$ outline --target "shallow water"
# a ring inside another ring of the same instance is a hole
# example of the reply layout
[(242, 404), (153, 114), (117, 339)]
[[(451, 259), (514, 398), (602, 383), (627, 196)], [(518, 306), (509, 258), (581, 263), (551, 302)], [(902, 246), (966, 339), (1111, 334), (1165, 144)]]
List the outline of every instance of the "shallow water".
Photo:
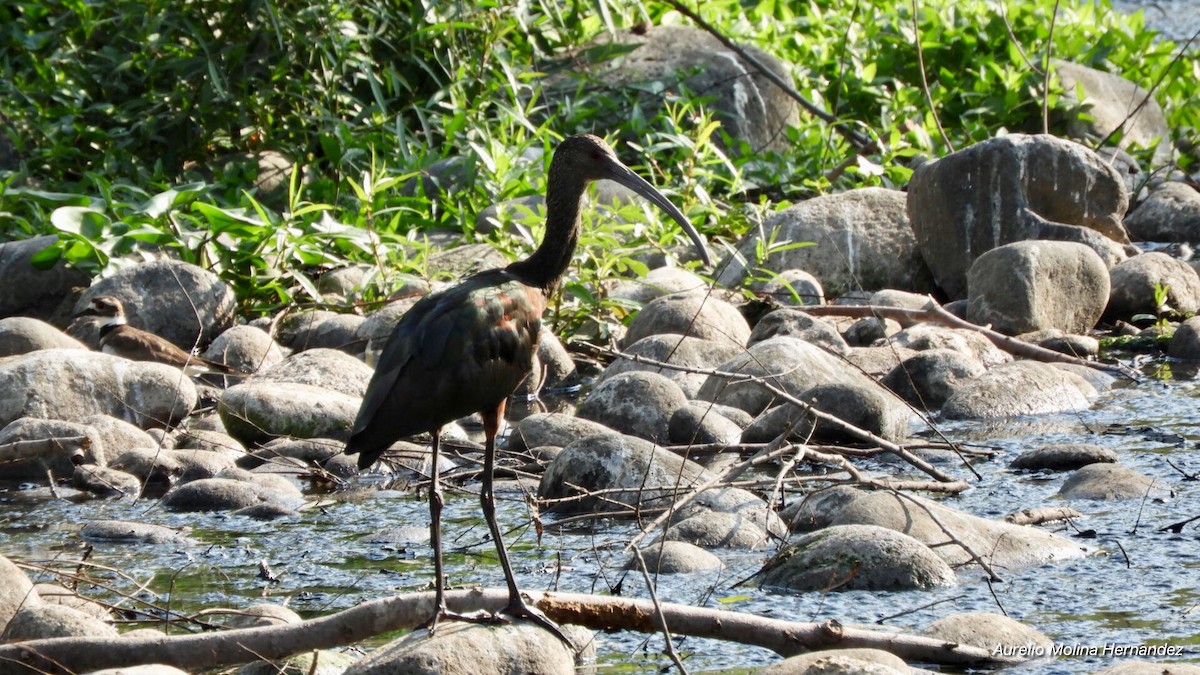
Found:
[[(1051, 635), (1060, 645), (1090, 647), (1170, 644), (1187, 646), (1191, 659), (1200, 659), (1200, 528), (1192, 522), (1179, 534), (1162, 533), (1159, 528), (1200, 514), (1197, 488), (1170, 465), (1200, 475), (1200, 386), (1194, 378), (1114, 389), (1084, 414), (1028, 418), (991, 425), (958, 422), (940, 427), (951, 438), (995, 447), (1005, 454), (975, 465), (984, 477), (969, 492), (946, 501), (974, 514), (994, 518), (1024, 508), (1062, 504), (1055, 494), (1065, 475), (1018, 474), (1005, 468), (1016, 452), (1045, 443), (1092, 442), (1117, 450), (1123, 463), (1168, 484), (1177, 496), (1164, 500), (1070, 503), (1086, 517), (1061, 533), (1074, 537), (1077, 529), (1095, 532), (1077, 540), (1098, 552), (1083, 559), (1023, 570), (999, 570), (1004, 582), (988, 586), (977, 569), (959, 574), (959, 587), (925, 592), (780, 595), (737, 583), (757, 571), (767, 552), (716, 552), (729, 566), (724, 572), (659, 578), (658, 593), (665, 600), (806, 621), (827, 620), (914, 629), (955, 611), (1002, 611)], [(380, 540), (377, 533), (410, 524), (420, 537), (428, 521), (425, 500), (407, 491), (385, 490), (354, 498), (335, 498), (295, 519), (268, 524), (219, 514), (171, 514), (152, 501), (23, 502), (10, 491), (0, 503), (0, 552), (20, 560), (73, 570), (82, 550), (77, 528), (88, 519), (119, 518), (193, 527), (194, 545), (142, 547), (96, 543), (90, 562), (124, 571), (128, 578), (94, 569), (90, 574), (105, 585), (132, 592), (136, 583), (150, 582), (137, 598), (154, 602), (161, 609), (131, 612), (128, 617), (162, 614), (162, 607), (185, 613), (216, 606), (239, 607), (262, 601), (285, 602), (306, 617), (331, 612), (382, 596), (422, 589), (431, 579), (426, 543), (405, 543), (404, 533)], [(630, 523), (610, 522), (587, 530), (557, 531), (551, 525), (538, 548), (519, 491), (502, 493), (501, 515), (523, 588), (604, 593), (621, 582), (624, 596), (647, 597), (640, 575), (623, 576), (621, 547), (636, 532)], [(451, 582), (465, 586), (504, 585), (472, 493), (456, 491), (448, 495), (445, 536)], [(762, 665), (777, 659), (771, 652), (726, 643), (684, 637), (677, 646), (693, 672)], [(602, 634), (600, 662), (626, 672), (650, 672), (666, 665), (660, 638), (633, 634)], [(1009, 669), (1018, 673), (1090, 672), (1113, 661), (1102, 654), (1038, 661)], [(260, 560), (267, 562), (280, 580), (275, 584), (258, 578)], [(81, 592), (115, 600), (113, 592), (84, 586)], [(895, 471), (895, 465), (875, 464), (879, 471)], [(358, 487), (379, 487), (365, 478)], [(959, 467), (945, 465), (959, 475), (968, 475)]]

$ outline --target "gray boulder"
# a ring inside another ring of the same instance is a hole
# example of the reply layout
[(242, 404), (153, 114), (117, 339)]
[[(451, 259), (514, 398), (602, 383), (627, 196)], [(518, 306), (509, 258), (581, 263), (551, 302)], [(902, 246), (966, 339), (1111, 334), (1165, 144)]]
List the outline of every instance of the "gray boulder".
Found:
[(762, 586), (796, 591), (863, 590), (912, 590), (957, 585), (957, 580), (949, 565), (917, 539), (892, 529), (870, 525), (835, 525), (806, 535), (781, 551), (766, 564), (759, 577)]
[(1200, 360), (1200, 317), (1192, 317), (1179, 325), (1168, 346), (1168, 355), (1172, 358), (1191, 361)]
[(0, 319), (0, 357), (17, 355), (43, 349), (87, 349), (86, 345), (64, 333), (49, 323), (34, 318), (14, 316)]
[[(646, 336), (629, 345), (624, 351), (629, 354), (660, 362), (697, 369), (714, 369), (735, 356), (742, 347), (726, 341), (710, 340), (670, 333)], [(625, 372), (640, 371), (654, 372), (675, 381), (689, 398), (695, 398), (707, 378), (704, 374), (659, 367), (622, 358), (611, 363), (600, 377), (601, 381)]]
[(71, 479), (73, 487), (82, 491), (88, 492), (101, 497), (135, 497), (141, 493), (141, 483), (138, 477), (114, 468), (92, 464), (78, 464), (74, 469)]
[[(749, 275), (760, 275), (762, 269), (776, 274), (793, 269), (806, 270), (821, 282), (824, 292), (835, 298), (848, 290), (894, 288), (926, 293), (935, 291), (932, 277), (920, 253), (906, 210), (906, 195), (900, 191), (871, 187), (813, 198), (769, 215), (759, 231), (746, 238), (733, 259), (724, 265), (717, 283), (733, 288)], [(783, 243), (809, 242), (813, 245), (776, 252), (759, 261), (757, 251), (768, 242)]]
[(845, 648), (814, 651), (787, 658), (760, 671), (757, 675), (900, 675), (916, 672), (907, 665), (903, 659), (884, 650), (869, 648)]
[(770, 541), (769, 537), (753, 518), (734, 513), (704, 511), (675, 522), (662, 534), (665, 540), (685, 542), (706, 549), (719, 548), (744, 549), (750, 550), (764, 548)]
[(332, 438), (344, 440), (348, 435), (361, 403), (361, 398), (318, 386), (286, 382), (268, 382), (251, 381), (226, 389), (221, 396), (218, 409), (222, 419), (230, 434), (246, 445), (263, 443), (280, 436), (290, 436), (300, 438)]
[[(553, 108), (561, 99), (576, 96), (582, 77), (589, 82), (600, 82), (610, 91), (625, 91), (638, 99), (625, 105), (611, 104), (610, 128), (616, 128), (631, 106), (636, 105), (649, 115), (664, 105), (663, 91), (687, 91), (706, 100), (705, 106), (721, 124), (721, 128), (735, 140), (746, 143), (745, 151), (756, 152), (787, 148), (786, 129), (798, 121), (798, 108), (796, 103), (741, 56), (704, 31), (686, 26), (651, 25), (638, 30), (603, 31), (572, 60), (570, 64), (578, 73), (550, 78), (543, 85), (546, 102)], [(784, 81), (791, 81), (790, 69), (775, 57), (751, 45), (741, 47)], [(599, 128), (604, 128), (606, 120), (595, 120)], [(730, 151), (738, 152), (744, 149), (735, 145)]]
[(657, 443), (668, 443), (670, 421), (675, 412), (687, 404), (687, 397), (677, 384), (664, 376), (649, 372), (637, 371), (622, 374), (606, 379), (597, 385), (579, 407), (578, 416), (603, 424), (612, 429)]
[(1170, 486), (1127, 467), (1111, 463), (1094, 463), (1079, 468), (1065, 480), (1058, 493), (1064, 498), (1106, 501), (1171, 496)]
[(713, 408), (725, 408), (711, 403), (705, 403), (692, 401), (677, 409), (671, 416), (668, 426), (668, 439), (674, 444), (708, 444), (715, 443), (727, 445), (736, 444), (740, 439), (742, 427), (732, 420)]
[[(712, 476), (698, 464), (662, 449), (643, 439), (612, 432), (576, 440), (564, 447), (546, 467), (539, 484), (538, 495), (540, 499), (579, 498), (572, 501), (562, 501), (551, 505), (545, 510), (560, 513), (589, 513), (610, 511), (623, 505), (633, 509), (657, 509), (669, 506), (678, 490), (708, 479)], [(601, 494), (582, 495), (574, 486), (583, 486), (588, 490)]]
[(0, 241), (0, 288), (5, 289), (0, 295), (0, 317), (25, 316), (45, 321), (64, 328), (71, 319), (75, 290), (90, 284), (90, 276), (61, 259), (47, 270), (32, 264), (33, 257), (48, 247), (58, 242), (58, 235), (47, 235), (23, 240)]
[(936, 621), (921, 629), (921, 634), (953, 643), (973, 646), (992, 650), (1002, 647), (1016, 648), (1025, 647), (1040, 650), (1049, 650), (1054, 644), (1050, 638), (1041, 632), (1002, 614), (987, 612), (969, 612), (950, 615)]
[(371, 368), (358, 359), (338, 350), (323, 348), (314, 348), (290, 356), (261, 373), (246, 383), (289, 383), (309, 385), (335, 391), (349, 396), (362, 397), (365, 393), (373, 373)]
[[(432, 637), (423, 629), (408, 634), (375, 650), (346, 670), (344, 675), (392, 675), (399, 672), (414, 675), (571, 675), (575, 674), (575, 653), (552, 633), (529, 622), (506, 624), (480, 624), (461, 622), (443, 622)], [(579, 644), (585, 644), (590, 638), (590, 632), (584, 637), (568, 626), (565, 631), (572, 633)]]
[[(641, 549), (643, 559), (651, 575), (688, 573), (721, 569), (724, 565), (718, 557), (701, 547), (682, 541), (673, 541), (663, 539), (650, 544)], [(635, 570), (639, 568), (636, 556), (627, 563), (626, 568)]]
[(910, 180), (907, 207), (918, 246), (940, 288), (954, 300), (967, 296), (967, 273), (975, 258), (1000, 245), (1028, 239), (1075, 241), (1091, 246), (1108, 265), (1124, 257), (1121, 245), (1129, 242), (1121, 221), (1129, 202), (1123, 179), (1108, 163), (1081, 145), (1045, 135), (1012, 134), (982, 142), (918, 167)]
[(850, 353), (850, 348), (846, 341), (832, 324), (819, 318), (814, 317), (799, 309), (783, 308), (769, 313), (758, 321), (751, 333), (747, 344), (752, 345), (770, 338), (782, 335), (794, 337), (816, 344), (833, 354), (841, 356)]
[(972, 358), (988, 368), (1011, 362), (1013, 357), (997, 347), (985, 336), (973, 330), (949, 328), (927, 323), (922, 323), (906, 328), (893, 336), (890, 341), (891, 345), (919, 351), (934, 349), (948, 349), (957, 351)]
[(0, 478), (22, 480), (46, 480), (47, 472), (62, 479), (73, 474), (77, 463), (104, 464), (107, 456), (103, 435), (94, 427), (77, 422), (24, 417), (13, 421), (0, 429)]
[(163, 337), (186, 351), (198, 346), (203, 349), (218, 335), (235, 324), (236, 298), (232, 289), (211, 272), (191, 264), (173, 260), (158, 260), (121, 269), (113, 275), (100, 280), (85, 291), (75, 304), (75, 314), (87, 308), (93, 298), (104, 295), (115, 296), (122, 300), (130, 324)]
[(33, 584), (24, 571), (6, 557), (0, 555), (0, 626), (8, 626), (20, 609), (26, 606), (43, 603), (35, 590)]
[(217, 336), (202, 355), (205, 359), (224, 364), (244, 373), (255, 373), (273, 366), (284, 359), (284, 352), (268, 333), (260, 328), (248, 325), (237, 325)]
[(990, 370), (979, 376), (963, 383), (947, 400), (940, 411), (945, 419), (982, 419), (1087, 410), (1097, 393), (1094, 387), (1080, 376), (1044, 363), (1028, 361), (1017, 361)]
[(1200, 192), (1186, 184), (1172, 181), (1161, 184), (1125, 218), (1124, 224), (1133, 240), (1151, 242), (1178, 242), (1192, 244), (1200, 243)]
[(357, 334), (365, 318), (359, 315), (339, 313), (323, 310), (311, 310), (291, 314), (279, 323), (276, 339), (285, 347), (295, 352), (299, 352), (317, 348), (333, 349), (357, 356), (363, 354), (366, 348), (366, 342)]
[(138, 545), (184, 544), (190, 541), (184, 531), (156, 524), (121, 520), (92, 520), (84, 524), (80, 532), (81, 537), (88, 542), (107, 544)]
[[(849, 424), (890, 441), (900, 441), (908, 436), (908, 424), (913, 417), (909, 408), (886, 389), (876, 384), (835, 382), (819, 384), (805, 391), (800, 398), (818, 410), (832, 415)], [(858, 440), (857, 436), (849, 433), (840, 425), (823, 420), (817, 420), (813, 430), (813, 435), (819, 439), (837, 441)]]
[(1055, 59), (1052, 63), (1055, 73), (1060, 80), (1065, 101), (1063, 108), (1073, 112), (1067, 120), (1068, 133), (1074, 138), (1084, 139), (1094, 144), (1109, 137), (1113, 132), (1119, 130), (1118, 147), (1128, 149), (1135, 147), (1154, 148), (1154, 164), (1161, 165), (1171, 162), (1171, 136), (1164, 111), (1149, 92), (1122, 76), (1066, 61)]
[(1119, 264), (1110, 271), (1111, 289), (1108, 305), (1104, 314), (1107, 320), (1128, 319), (1136, 314), (1155, 314), (1159, 311), (1155, 299), (1156, 285), (1166, 289), (1166, 306), (1180, 313), (1194, 313), (1200, 311), (1200, 277), (1194, 269), (1186, 263), (1160, 252), (1150, 252), (1135, 256)]
[(924, 410), (938, 410), (963, 382), (983, 374), (986, 369), (977, 359), (961, 352), (949, 349), (929, 349), (910, 356), (884, 376), (881, 383), (906, 401)]
[(634, 318), (623, 341), (624, 345), (631, 345), (648, 336), (660, 334), (679, 334), (718, 342), (737, 347), (744, 346), (750, 335), (750, 327), (739, 311), (732, 305), (717, 297), (704, 293), (692, 292), (671, 294), (657, 298), (646, 305)]
[(788, 513), (790, 525), (793, 530), (808, 531), (833, 525), (862, 524), (885, 527), (914, 537), (930, 547), (949, 564), (956, 567), (973, 563), (973, 556), (959, 544), (951, 543), (943, 527), (954, 533), (956, 538), (995, 567), (1019, 568), (1079, 557), (1085, 554), (1087, 549), (1064, 537), (1037, 529), (978, 517), (922, 497), (863, 491), (849, 486), (839, 486), (812, 494)]
[(535, 413), (519, 421), (507, 440), (508, 448), (514, 451), (528, 450), (532, 448), (551, 446), (561, 448), (583, 438), (594, 435), (612, 433), (611, 429), (602, 424), (563, 413)]
[(782, 336), (759, 342), (720, 366), (720, 371), (738, 373), (749, 377), (741, 381), (714, 375), (708, 377), (698, 393), (698, 399), (729, 405), (757, 415), (775, 402), (775, 395), (750, 378), (763, 378), (795, 397), (818, 384), (841, 382), (861, 385), (866, 388), (879, 387), (876, 383), (822, 348), (797, 338)]
[(1059, 471), (1074, 470), (1093, 463), (1114, 463), (1119, 460), (1116, 451), (1093, 444), (1069, 443), (1067, 444), (1049, 445), (1023, 452), (1014, 459), (1010, 466), (1015, 469), (1026, 470), (1040, 470)]
[(163, 506), (169, 510), (190, 512), (197, 511), (230, 511), (267, 503), (293, 509), (304, 501), (298, 490), (291, 491), (280, 489), (276, 486), (267, 486), (259, 483), (228, 478), (207, 478), (186, 483), (168, 492), (162, 499)]
[(990, 325), (995, 330), (1010, 335), (1048, 329), (1057, 329), (1074, 333), (1083, 333), (1093, 328), (1103, 313), (1109, 294), (1109, 272), (1104, 263), (1092, 249), (1080, 243), (1055, 241), (1020, 241), (994, 248), (978, 257), (968, 270), (968, 300), (967, 319), (975, 324)]
[(708, 284), (696, 274), (684, 269), (669, 266), (652, 269), (644, 277), (620, 280), (609, 293), (610, 298), (625, 300), (642, 305), (665, 295), (705, 290)]
[(193, 410), (199, 400), (196, 386), (179, 369), (158, 363), (132, 361), (104, 354), (68, 349), (48, 349), (0, 360), (0, 390), (6, 394), (0, 400), (0, 426), (22, 417), (30, 416), (52, 419), (77, 419), (97, 414), (110, 415), (144, 428), (174, 425)]
[(796, 269), (789, 269), (774, 275), (757, 289), (761, 296), (768, 298), (784, 306), (808, 306), (825, 304), (825, 292), (820, 280), (815, 276), (807, 271)]
[(115, 628), (108, 623), (78, 609), (62, 604), (40, 603), (22, 607), (7, 625), (4, 631), (6, 641), (20, 641), (60, 637), (85, 637), (116, 638), (118, 634)]

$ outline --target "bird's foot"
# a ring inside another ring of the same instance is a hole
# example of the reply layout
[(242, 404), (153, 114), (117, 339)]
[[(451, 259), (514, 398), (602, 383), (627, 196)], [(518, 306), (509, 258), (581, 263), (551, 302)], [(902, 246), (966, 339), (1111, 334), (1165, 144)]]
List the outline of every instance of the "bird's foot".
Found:
[(559, 625), (547, 617), (544, 613), (528, 604), (519, 595), (511, 598), (508, 606), (501, 612), (493, 616), (500, 621), (508, 621), (512, 618), (526, 618), (558, 637), (574, 654), (578, 651), (575, 645), (567, 636)]
[(466, 614), (451, 612), (444, 606), (438, 608), (430, 619), (416, 628), (425, 628), (430, 636), (434, 635), (439, 624), (442, 620), (451, 621), (459, 621), (471, 623), (492, 623), (496, 621), (495, 615), (483, 611)]

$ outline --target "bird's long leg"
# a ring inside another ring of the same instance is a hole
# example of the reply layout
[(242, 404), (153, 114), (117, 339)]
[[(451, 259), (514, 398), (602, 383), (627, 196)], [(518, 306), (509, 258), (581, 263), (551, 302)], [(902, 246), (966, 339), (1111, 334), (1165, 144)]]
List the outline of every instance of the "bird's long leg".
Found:
[(509, 603), (502, 613), (507, 616), (528, 618), (556, 635), (574, 651), (574, 646), (558, 626), (540, 611), (528, 605), (521, 596), (507, 553), (502, 534), (496, 519), (496, 509), (494, 489), (495, 442), (506, 404), (502, 401), (496, 410), (482, 412), (485, 435), (485, 451), (481, 493), (481, 507), (490, 531), (505, 578), (509, 593)]
[(441, 516), (444, 505), (444, 499), (440, 484), (439, 456), (440, 444), (440, 427), (433, 431), (430, 456), (431, 464), (430, 472), (431, 482), (429, 498), (430, 508), (430, 535), (433, 552), (435, 575), (435, 609), (433, 617), (426, 623), (430, 636), (434, 633), (440, 620), (446, 619), (478, 622), (487, 618), (483, 616), (458, 614), (449, 612), (445, 597), (445, 579), (441, 535)]

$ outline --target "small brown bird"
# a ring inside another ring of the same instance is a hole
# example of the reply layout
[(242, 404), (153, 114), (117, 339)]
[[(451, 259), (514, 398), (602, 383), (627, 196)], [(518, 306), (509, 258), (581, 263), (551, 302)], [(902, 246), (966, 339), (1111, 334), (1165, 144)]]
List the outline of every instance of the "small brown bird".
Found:
[(203, 359), (187, 352), (168, 340), (150, 332), (129, 325), (121, 299), (113, 296), (98, 296), (92, 299), (89, 307), (75, 315), (75, 317), (94, 316), (99, 318), (101, 352), (132, 360), (157, 362), (177, 367), (190, 375), (212, 374), (229, 375), (246, 375), (228, 366)]

